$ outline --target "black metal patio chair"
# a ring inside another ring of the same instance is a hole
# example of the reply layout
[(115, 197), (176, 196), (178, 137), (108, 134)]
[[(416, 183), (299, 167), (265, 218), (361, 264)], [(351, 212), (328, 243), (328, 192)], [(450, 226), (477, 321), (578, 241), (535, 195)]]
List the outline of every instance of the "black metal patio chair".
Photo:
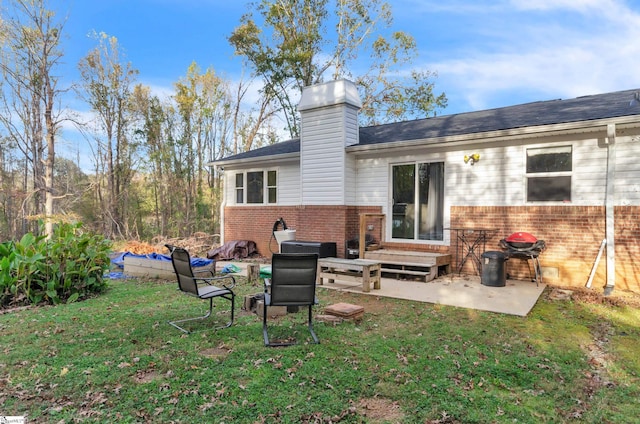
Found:
[[(235, 294), (232, 290), (236, 283), (235, 278), (231, 275), (220, 276), (216, 277), (213, 270), (207, 270), (193, 271), (191, 264), (191, 259), (188, 251), (183, 248), (167, 244), (165, 246), (169, 249), (172, 262), (177, 278), (179, 290), (188, 295), (204, 300), (209, 300), (209, 311), (203, 316), (199, 317), (182, 319), (168, 322), (171, 325), (185, 333), (191, 332), (177, 324), (197, 320), (203, 320), (207, 318), (211, 315), (213, 306), (213, 299), (219, 297), (227, 300), (231, 303), (230, 320), (227, 324), (218, 328), (224, 328), (232, 326), (234, 319)], [(222, 288), (212, 284), (214, 282), (221, 282)], [(198, 276), (207, 273), (211, 276)], [(226, 284), (222, 283), (226, 280), (230, 281)]]
[(273, 254), (271, 271), (272, 277), (264, 280), (265, 288), (263, 314), (263, 334), (265, 346), (286, 346), (295, 344), (295, 341), (275, 342), (270, 341), (267, 328), (268, 307), (273, 306), (297, 307), (308, 306), (308, 327), (314, 342), (320, 343), (313, 329), (312, 316), (312, 308), (318, 301), (315, 294), (318, 258), (317, 254)]

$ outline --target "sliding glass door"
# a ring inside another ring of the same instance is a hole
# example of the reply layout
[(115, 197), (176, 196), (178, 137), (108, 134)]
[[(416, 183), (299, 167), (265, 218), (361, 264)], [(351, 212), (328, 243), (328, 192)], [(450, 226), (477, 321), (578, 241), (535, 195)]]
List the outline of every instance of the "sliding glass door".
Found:
[(443, 241), (444, 202), (444, 163), (440, 162), (392, 165), (392, 238), (398, 239)]

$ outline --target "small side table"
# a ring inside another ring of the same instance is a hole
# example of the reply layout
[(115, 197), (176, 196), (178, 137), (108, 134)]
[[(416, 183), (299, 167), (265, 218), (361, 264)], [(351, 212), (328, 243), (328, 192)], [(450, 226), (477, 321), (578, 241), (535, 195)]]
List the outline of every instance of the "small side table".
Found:
[(498, 229), (476, 228), (446, 228), (455, 234), (456, 246), (456, 257), (458, 260), (457, 270), (459, 275), (468, 259), (472, 261), (476, 273), (480, 274), (482, 265), (482, 255), (486, 249), (486, 242), (498, 233)]

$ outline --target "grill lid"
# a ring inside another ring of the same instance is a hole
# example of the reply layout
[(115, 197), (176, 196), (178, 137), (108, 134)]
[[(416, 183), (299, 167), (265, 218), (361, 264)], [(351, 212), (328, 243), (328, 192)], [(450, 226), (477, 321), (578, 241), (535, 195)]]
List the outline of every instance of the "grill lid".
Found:
[(536, 237), (529, 233), (525, 232), (517, 232), (512, 234), (504, 240), (507, 242), (510, 243), (522, 243), (533, 244), (538, 240)]
[(525, 253), (529, 255), (534, 253), (538, 254), (547, 247), (544, 240), (539, 240), (531, 234), (526, 232), (517, 232), (504, 239), (500, 240), (500, 246), (511, 254), (520, 253)]

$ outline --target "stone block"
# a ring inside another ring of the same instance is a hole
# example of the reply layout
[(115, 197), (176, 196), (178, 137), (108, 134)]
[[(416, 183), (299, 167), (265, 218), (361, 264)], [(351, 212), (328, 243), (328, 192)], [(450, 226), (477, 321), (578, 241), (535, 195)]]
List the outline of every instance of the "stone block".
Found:
[(350, 319), (357, 320), (361, 319), (364, 313), (364, 307), (357, 305), (350, 304), (346, 303), (338, 303), (333, 305), (327, 306), (325, 309), (325, 314), (332, 315), (340, 317), (344, 319)]
[[(287, 314), (287, 306), (268, 306), (267, 309), (267, 316), (272, 317), (283, 316)], [(256, 302), (256, 313), (259, 317), (263, 317), (264, 303), (263, 299)]]
[(242, 309), (246, 311), (255, 311), (258, 300), (259, 301), (264, 299), (264, 293), (258, 293), (256, 294), (252, 294), (246, 295), (244, 296)]

